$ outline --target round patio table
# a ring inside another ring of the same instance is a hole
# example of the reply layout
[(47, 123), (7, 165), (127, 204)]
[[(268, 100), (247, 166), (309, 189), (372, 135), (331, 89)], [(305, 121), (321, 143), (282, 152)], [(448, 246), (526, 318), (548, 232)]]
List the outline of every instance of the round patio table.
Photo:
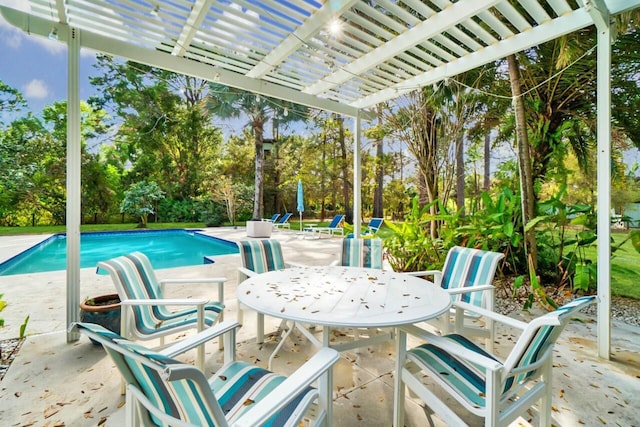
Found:
[[(272, 353), (269, 364), (290, 332), (296, 327), (316, 346), (330, 347), (340, 351), (389, 340), (391, 336), (387, 334), (340, 344), (330, 343), (330, 327), (377, 328), (386, 327), (392, 328), (421, 322), (448, 312), (451, 305), (450, 295), (442, 289), (425, 280), (402, 273), (364, 268), (327, 266), (323, 267), (296, 267), (256, 275), (238, 285), (237, 294), (239, 301), (250, 308), (267, 315), (295, 322)], [(332, 370), (319, 381), (320, 397), (327, 411), (327, 419), (332, 421), (332, 391), (333, 387)], [(321, 342), (301, 324), (319, 325), (324, 328)]]

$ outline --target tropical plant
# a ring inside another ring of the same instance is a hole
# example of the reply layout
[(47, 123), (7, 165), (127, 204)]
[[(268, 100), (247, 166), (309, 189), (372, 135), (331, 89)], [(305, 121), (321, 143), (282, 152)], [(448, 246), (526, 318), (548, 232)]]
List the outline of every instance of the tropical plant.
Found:
[(546, 282), (554, 283), (557, 291), (561, 292), (567, 287), (572, 290), (587, 291), (596, 287), (595, 264), (585, 256), (585, 248), (595, 243), (597, 239), (596, 231), (595, 213), (591, 205), (581, 204), (568, 205), (563, 200), (566, 190), (566, 186), (562, 186), (557, 194), (545, 201), (538, 203), (538, 209), (540, 215), (527, 225), (528, 229), (536, 230), (539, 242), (540, 255), (540, 263), (538, 269), (538, 275)]
[(443, 265), (446, 252), (452, 245), (431, 237), (428, 225), (430, 220), (429, 215), (429, 206), (420, 207), (418, 197), (413, 197), (411, 210), (406, 216), (403, 222), (396, 224), (387, 221), (387, 226), (393, 231), (394, 235), (385, 240), (385, 248), (390, 266), (396, 271), (417, 271), (437, 269)]
[(127, 213), (140, 218), (140, 227), (145, 229), (147, 225), (148, 215), (155, 213), (154, 207), (156, 202), (164, 198), (164, 193), (154, 181), (148, 183), (145, 181), (141, 181), (131, 185), (125, 193), (125, 197), (121, 204), (120, 208), (122, 212)]

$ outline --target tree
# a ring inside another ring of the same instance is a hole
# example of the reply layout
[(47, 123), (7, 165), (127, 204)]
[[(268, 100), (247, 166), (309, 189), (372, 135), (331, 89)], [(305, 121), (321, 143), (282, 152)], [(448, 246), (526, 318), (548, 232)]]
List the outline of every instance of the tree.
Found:
[(1, 80), (0, 81), (0, 124), (2, 124), (2, 119), (3, 117), (1, 113), (10, 112), (16, 111), (26, 107), (27, 104), (22, 95), (18, 90), (8, 85)]
[(221, 118), (237, 118), (244, 114), (249, 118), (249, 125), (253, 134), (255, 149), (255, 183), (253, 218), (262, 218), (264, 209), (264, 166), (265, 162), (263, 144), (265, 124), (271, 119), (277, 122), (274, 126), (282, 125), (291, 122), (305, 119), (308, 113), (307, 108), (299, 105), (273, 98), (265, 97), (241, 90), (215, 83), (209, 83), (210, 90), (207, 99), (207, 109)]
[[(527, 131), (523, 96), (521, 88), (519, 67), (515, 55), (509, 55), (507, 59), (509, 68), (509, 72), (512, 89), (512, 94), (514, 98), (514, 105), (516, 124), (516, 141), (518, 149), (518, 161), (520, 176), (520, 183), (522, 208), (523, 224), (526, 226), (534, 217), (535, 198), (533, 188), (532, 165), (530, 156), (531, 150)], [(537, 265), (537, 247), (535, 237), (535, 230), (531, 229), (525, 232), (525, 240), (526, 244), (525, 251), (529, 260), (534, 269)]]
[(121, 63), (108, 56), (99, 55), (97, 66), (102, 74), (91, 79), (91, 84), (101, 89), (101, 95), (91, 100), (94, 105), (112, 108), (114, 114), (121, 122), (117, 129), (115, 147), (110, 153), (110, 160), (122, 167), (129, 165), (124, 179), (130, 182), (153, 179), (165, 190), (170, 198), (182, 200), (200, 196), (204, 190), (202, 184), (213, 168), (222, 139), (221, 131), (212, 125), (211, 116), (204, 107), (204, 101), (208, 91), (208, 85), (206, 81), (131, 62)]
[(154, 181), (147, 182), (141, 181), (131, 185), (127, 191), (125, 191), (125, 196), (120, 206), (121, 212), (130, 214), (140, 218), (140, 228), (147, 228), (148, 215), (155, 213), (154, 204), (164, 198), (164, 193)]

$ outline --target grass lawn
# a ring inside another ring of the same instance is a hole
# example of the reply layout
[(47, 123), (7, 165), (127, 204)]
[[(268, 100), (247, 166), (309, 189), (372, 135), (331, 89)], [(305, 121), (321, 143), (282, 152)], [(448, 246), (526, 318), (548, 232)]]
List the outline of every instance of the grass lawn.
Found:
[[(53, 234), (66, 232), (66, 226), (60, 225), (58, 226), (15, 227), (0, 227), (0, 236), (22, 235), (33, 234)], [(81, 232), (114, 231), (123, 231), (139, 229), (135, 223), (126, 223), (122, 224), (87, 224), (81, 225)], [(147, 229), (153, 230), (156, 229), (194, 228), (204, 228), (204, 223), (149, 223)]]
[[(612, 295), (627, 297), (636, 299), (640, 299), (640, 254), (634, 248), (629, 240), (611, 256), (611, 285)], [(586, 249), (586, 256), (595, 262), (597, 258), (597, 248), (595, 245)], [(616, 245), (623, 241), (629, 235), (626, 233), (612, 233), (612, 238)]]

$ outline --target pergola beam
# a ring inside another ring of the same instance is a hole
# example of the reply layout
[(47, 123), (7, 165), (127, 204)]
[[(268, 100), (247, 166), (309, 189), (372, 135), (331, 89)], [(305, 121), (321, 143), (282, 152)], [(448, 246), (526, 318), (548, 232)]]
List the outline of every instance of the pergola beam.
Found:
[(251, 70), (245, 76), (255, 78), (260, 78), (267, 74), (270, 70), (278, 66), (311, 37), (315, 34), (333, 18), (339, 16), (359, 0), (351, 0), (347, 1), (335, 0), (329, 0), (312, 16), (308, 19), (292, 33), (277, 47), (268, 54)]
[(311, 94), (321, 93), (333, 87), (340, 85), (355, 75), (359, 75), (395, 56), (399, 53), (409, 49), (472, 17), (484, 9), (491, 7), (503, 0), (476, 0), (472, 3), (463, 1), (453, 4), (446, 9), (385, 43), (338, 70), (332, 74), (303, 90), (303, 92)]
[[(185, 58), (177, 57), (158, 50), (149, 49), (84, 30), (82, 33), (81, 46), (136, 62), (213, 82), (306, 106), (336, 113), (351, 117), (359, 116), (368, 121), (372, 120), (376, 117), (372, 112), (362, 111), (358, 108), (312, 95), (301, 93), (295, 90), (262, 80), (254, 79), (208, 64)], [(0, 11), (8, 22), (28, 33), (47, 37), (52, 27), (51, 21), (29, 15), (11, 8), (0, 6)], [(68, 41), (69, 26), (58, 22), (55, 26), (58, 32), (59, 41)]]
[(185, 24), (177, 40), (172, 52), (172, 55), (177, 56), (183, 56), (194, 37), (206, 15), (207, 10), (212, 0), (196, 0), (193, 6)]
[(485, 48), (480, 51), (466, 55), (415, 77), (383, 90), (352, 104), (354, 106), (362, 108), (369, 108), (379, 103), (387, 101), (397, 97), (402, 94), (410, 92), (416, 88), (426, 86), (442, 80), (476, 68), (488, 63), (556, 38), (560, 36), (586, 27), (593, 24), (591, 17), (585, 9), (580, 9), (548, 23), (539, 25), (525, 32), (519, 33), (510, 38), (499, 43)]

